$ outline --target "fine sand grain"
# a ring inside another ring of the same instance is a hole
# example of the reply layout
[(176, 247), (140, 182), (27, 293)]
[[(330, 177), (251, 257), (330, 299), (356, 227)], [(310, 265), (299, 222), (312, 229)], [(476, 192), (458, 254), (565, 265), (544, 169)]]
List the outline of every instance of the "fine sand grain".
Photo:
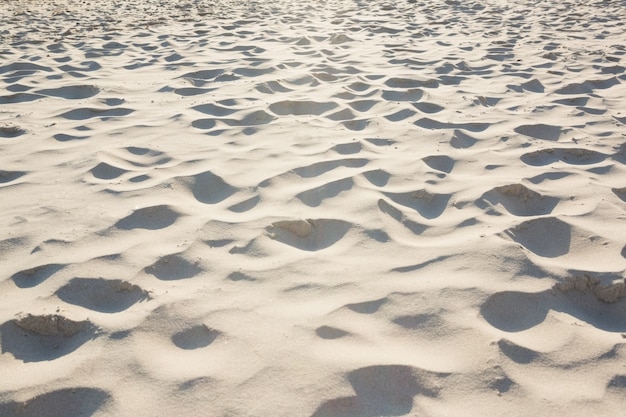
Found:
[(0, 5), (0, 417), (188, 417), (565, 416), (625, 416), (626, 399), (626, 2), (614, 1), (294, 0), (3, 0)]

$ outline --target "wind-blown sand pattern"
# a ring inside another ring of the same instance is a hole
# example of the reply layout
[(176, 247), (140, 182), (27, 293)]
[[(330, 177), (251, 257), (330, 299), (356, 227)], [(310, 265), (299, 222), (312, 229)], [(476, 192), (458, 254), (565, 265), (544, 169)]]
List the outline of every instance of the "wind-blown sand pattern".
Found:
[(8, 0), (0, 3), (0, 231), (0, 417), (297, 416), (328, 417), (422, 416), (623, 416), (626, 405), (626, 9), (625, 1), (354, 1), (122, 0), (118, 1)]

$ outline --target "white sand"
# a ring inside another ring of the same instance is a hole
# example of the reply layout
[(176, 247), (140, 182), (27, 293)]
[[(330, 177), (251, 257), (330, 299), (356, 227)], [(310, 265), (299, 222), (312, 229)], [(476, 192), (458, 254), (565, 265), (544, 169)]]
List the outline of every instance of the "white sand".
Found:
[(626, 402), (626, 4), (622, 1), (353, 1), (4, 0), (0, 4), (0, 408), (1, 417), (309, 416), (320, 417), (438, 416), (625, 416)]

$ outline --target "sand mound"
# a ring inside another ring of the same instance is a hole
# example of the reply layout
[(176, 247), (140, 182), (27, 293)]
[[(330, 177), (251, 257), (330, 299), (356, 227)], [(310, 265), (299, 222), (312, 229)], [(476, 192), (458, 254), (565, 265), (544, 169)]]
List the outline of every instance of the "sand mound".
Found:
[(310, 251), (318, 251), (330, 247), (340, 240), (348, 232), (351, 227), (351, 223), (333, 219), (310, 219), (304, 220), (300, 219), (298, 220), (284, 220), (272, 223), (267, 229), (271, 238), (301, 250)]
[(39, 316), (29, 315), (22, 318), (10, 320), (0, 326), (0, 343), (3, 353), (10, 353), (17, 359), (27, 362), (36, 362), (53, 360), (71, 353), (96, 336), (96, 327), (88, 320), (77, 322), (59, 315), (45, 315)]
[(436, 397), (438, 393), (437, 380), (443, 376), (401, 365), (382, 365), (358, 369), (349, 373), (347, 377), (355, 392), (355, 396), (337, 398), (327, 401), (320, 405), (313, 415), (317, 417), (343, 415), (402, 415), (410, 413), (413, 408), (413, 397), (419, 394), (428, 397)]
[(566, 293), (570, 291), (591, 292), (597, 299), (606, 303), (614, 303), (625, 297), (626, 297), (626, 279), (606, 285), (604, 285), (600, 279), (583, 275), (573, 277), (569, 277), (563, 282), (556, 284), (554, 288), (562, 292)]
[(140, 229), (146, 229), (153, 230), (162, 229), (172, 225), (180, 217), (179, 213), (168, 205), (159, 205), (133, 210), (133, 213), (121, 219), (114, 224), (116, 228), (125, 230)]
[(624, 282), (620, 281), (606, 285), (601, 284), (596, 280), (583, 275), (575, 278), (569, 278), (555, 285), (554, 289), (535, 293), (528, 292), (506, 291), (496, 293), (489, 297), (481, 306), (481, 315), (494, 327), (507, 332), (519, 332), (543, 325), (552, 311), (557, 311), (576, 318), (592, 327), (612, 332), (625, 332), (626, 324), (622, 318), (626, 308), (624, 300)]
[(123, 311), (129, 308), (134, 304), (148, 298), (148, 294), (138, 286), (122, 280), (109, 280), (101, 278), (74, 278), (56, 291), (55, 295), (65, 302), (72, 304), (79, 305), (94, 311), (113, 313)]
[(188, 350), (192, 349), (196, 349), (208, 346), (210, 344), (220, 335), (220, 332), (209, 328), (205, 325), (199, 325), (185, 329), (173, 335), (172, 338), (173, 343), (179, 348)]
[(104, 409), (112, 397), (110, 393), (100, 389), (84, 387), (73, 387), (69, 388), (61, 389), (42, 394), (21, 402), (13, 401), (0, 404), (0, 412), (3, 416), (10, 417), (35, 417), (44, 415), (51, 417), (64, 417), (69, 415), (78, 416), (88, 416), (94, 414), (100, 409)]
[(538, 216), (552, 213), (552, 212), (559, 202), (559, 198), (544, 196), (522, 184), (517, 183), (496, 187), (484, 194), (481, 201), (485, 201), (491, 205), (496, 206), (501, 205), (510, 213), (517, 216)]
[(185, 257), (179, 254), (172, 254), (161, 257), (153, 264), (145, 268), (145, 272), (149, 273), (162, 280), (174, 280), (192, 278), (204, 270), (199, 266), (198, 262), (185, 259)]
[(20, 271), (13, 275), (11, 278), (19, 288), (24, 288), (33, 287), (38, 285), (49, 278), (57, 272), (64, 268), (67, 265), (59, 264), (46, 264)]

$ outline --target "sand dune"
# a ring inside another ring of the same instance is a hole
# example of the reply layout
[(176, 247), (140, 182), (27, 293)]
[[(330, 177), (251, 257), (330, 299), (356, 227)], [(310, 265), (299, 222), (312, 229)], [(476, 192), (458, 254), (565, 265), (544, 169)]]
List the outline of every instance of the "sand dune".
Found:
[(626, 6), (622, 0), (597, 2), (406, 0), (253, 1), (203, 0), (39, 1), (9, 0), (0, 3), (0, 194), (0, 417), (122, 416), (310, 416), (321, 417), (538, 415), (623, 416), (626, 403)]

